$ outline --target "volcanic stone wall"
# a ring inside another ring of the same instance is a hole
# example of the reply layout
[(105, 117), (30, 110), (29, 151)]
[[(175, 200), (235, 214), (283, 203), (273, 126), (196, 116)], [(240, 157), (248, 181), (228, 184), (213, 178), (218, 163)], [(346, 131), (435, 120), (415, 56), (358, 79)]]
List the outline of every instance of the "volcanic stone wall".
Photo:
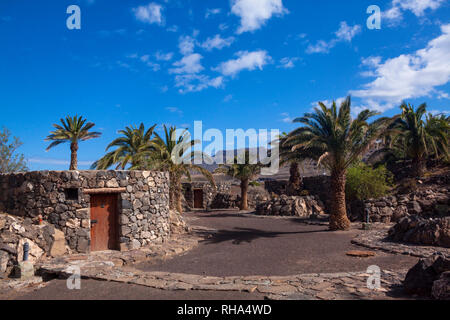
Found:
[(169, 173), (144, 171), (41, 171), (34, 172), (7, 174), (0, 174), (0, 211), (6, 212), (12, 215), (33, 218), (37, 218), (40, 214), (43, 219), (64, 232), (69, 247), (74, 251), (84, 253), (90, 251), (90, 194), (101, 193), (117, 194), (119, 241), (121, 250), (134, 249), (156, 242), (162, 242), (170, 236), (169, 220)]

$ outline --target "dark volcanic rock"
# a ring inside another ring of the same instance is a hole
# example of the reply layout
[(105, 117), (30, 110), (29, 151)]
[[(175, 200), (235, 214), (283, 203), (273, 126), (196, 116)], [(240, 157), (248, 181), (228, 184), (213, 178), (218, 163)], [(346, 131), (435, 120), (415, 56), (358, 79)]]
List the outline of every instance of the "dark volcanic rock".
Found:
[[(410, 294), (416, 294), (424, 296), (430, 296), (435, 282), (439, 280), (442, 275), (450, 270), (450, 259), (439, 255), (437, 255), (426, 259), (422, 259), (412, 268), (408, 271), (403, 284), (406, 292)], [(442, 296), (442, 283), (437, 283), (435, 291), (438, 296)], [(447, 274), (442, 281), (448, 281)]]

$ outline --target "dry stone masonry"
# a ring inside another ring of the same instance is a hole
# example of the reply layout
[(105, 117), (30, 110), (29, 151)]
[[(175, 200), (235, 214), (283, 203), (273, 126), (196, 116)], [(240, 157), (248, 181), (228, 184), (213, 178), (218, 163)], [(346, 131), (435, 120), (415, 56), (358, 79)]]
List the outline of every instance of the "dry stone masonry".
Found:
[(41, 171), (12, 174), (0, 174), (0, 212), (7, 212), (8, 214), (36, 220), (39, 216), (64, 233), (68, 245), (72, 251), (83, 253), (90, 252), (90, 230), (91, 226), (90, 215), (90, 198), (94, 193), (117, 194), (118, 223), (120, 250), (135, 249), (149, 244), (162, 242), (170, 236), (169, 215), (169, 178), (168, 173), (144, 171)]
[(317, 197), (313, 196), (282, 196), (280, 197), (276, 197), (269, 201), (262, 203), (258, 205), (256, 210), (256, 214), (260, 215), (281, 216), (295, 216), (305, 218), (309, 218), (312, 216), (319, 216), (324, 214), (324, 207), (321, 201)]

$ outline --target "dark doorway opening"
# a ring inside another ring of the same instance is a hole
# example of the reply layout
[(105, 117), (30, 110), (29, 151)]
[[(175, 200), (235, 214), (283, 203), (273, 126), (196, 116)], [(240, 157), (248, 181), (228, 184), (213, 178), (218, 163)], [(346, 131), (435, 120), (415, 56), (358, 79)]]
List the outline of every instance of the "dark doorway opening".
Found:
[(194, 208), (196, 209), (200, 209), (204, 208), (203, 201), (203, 190), (201, 189), (195, 189), (194, 192)]

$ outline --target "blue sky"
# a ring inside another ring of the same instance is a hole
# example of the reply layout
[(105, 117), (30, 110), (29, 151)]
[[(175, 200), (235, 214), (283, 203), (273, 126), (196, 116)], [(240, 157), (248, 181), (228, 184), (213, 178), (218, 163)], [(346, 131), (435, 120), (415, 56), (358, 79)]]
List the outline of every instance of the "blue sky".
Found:
[[(376, 109), (390, 115), (396, 113), (401, 99), (416, 104), (427, 102), (432, 112), (450, 112), (450, 2), (443, 0), (349, 0), (343, 1), (255, 0), (146, 0), (44, 0), (40, 1), (2, 0), (0, 4), (0, 126), (6, 126), (25, 143), (20, 150), (27, 158), (31, 169), (67, 169), (69, 157), (69, 145), (61, 145), (47, 152), (45, 138), (55, 122), (67, 114), (82, 115), (96, 123), (96, 128), (103, 133), (102, 138), (81, 143), (79, 154), (80, 168), (88, 168), (90, 163), (103, 155), (106, 145), (117, 136), (117, 131), (131, 124), (167, 124), (191, 128), (195, 120), (202, 120), (204, 128), (279, 129), (286, 132), (296, 128), (290, 120), (309, 111), (317, 101), (330, 101), (352, 94), (355, 111), (365, 108)], [(368, 5), (378, 5), (382, 11), (381, 30), (369, 30), (366, 25)], [(67, 7), (74, 4), (81, 8), (81, 30), (70, 30), (66, 27)]]

